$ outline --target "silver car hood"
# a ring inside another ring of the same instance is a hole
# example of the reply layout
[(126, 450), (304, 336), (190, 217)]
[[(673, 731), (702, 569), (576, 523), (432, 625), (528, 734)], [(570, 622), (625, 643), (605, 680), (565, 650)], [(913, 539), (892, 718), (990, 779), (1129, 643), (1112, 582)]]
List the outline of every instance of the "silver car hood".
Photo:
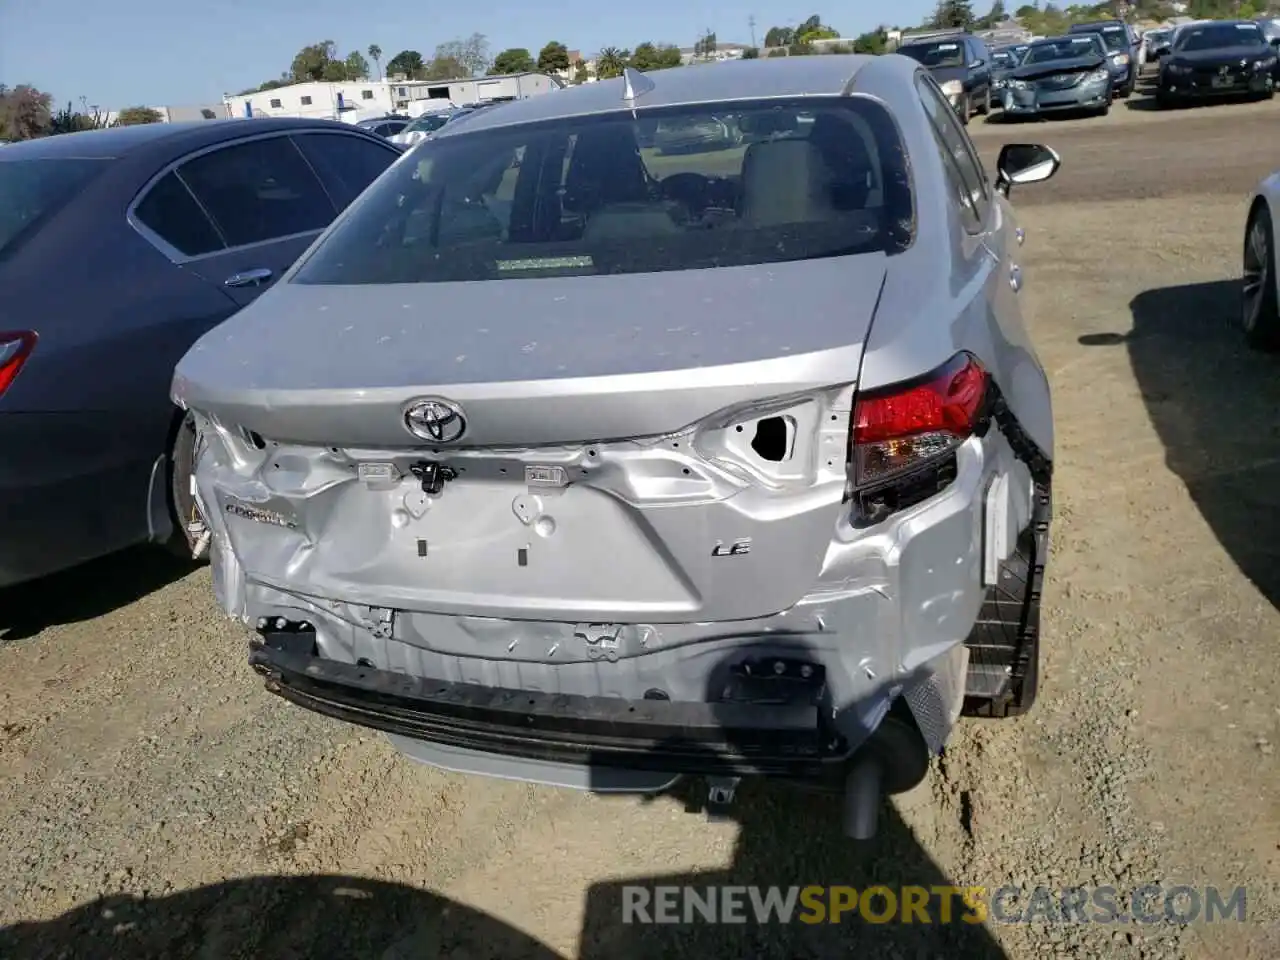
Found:
[(366, 286), (282, 284), (200, 339), (177, 366), (173, 384), (174, 401), (282, 442), (397, 447), (414, 442), (402, 423), (403, 406), (414, 397), (442, 395), (464, 406), (468, 418), (465, 446), (533, 445), (667, 434), (733, 405), (855, 380), (888, 265), (881, 253), (743, 267), (613, 276)]

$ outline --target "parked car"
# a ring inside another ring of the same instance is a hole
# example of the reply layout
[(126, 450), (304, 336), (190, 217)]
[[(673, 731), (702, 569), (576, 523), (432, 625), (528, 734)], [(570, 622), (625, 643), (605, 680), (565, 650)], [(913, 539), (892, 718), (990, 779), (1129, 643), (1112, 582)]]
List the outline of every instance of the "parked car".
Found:
[(1118, 19), (1071, 25), (1068, 30), (1069, 34), (1094, 33), (1100, 35), (1108, 52), (1108, 63), (1112, 78), (1112, 85), (1116, 96), (1122, 99), (1128, 98), (1134, 90), (1139, 70), (1137, 55), (1138, 41), (1128, 24)]
[(1242, 326), (1246, 343), (1257, 351), (1280, 352), (1280, 267), (1277, 250), (1275, 225), (1280, 214), (1280, 172), (1274, 172), (1259, 183), (1253, 195), (1245, 225), (1243, 249)]
[[(918, 784), (960, 711), (1008, 717), (1032, 706), (1039, 677), (1039, 602), (1049, 523), (1053, 434), (1049, 386), (1023, 325), (1011, 186), (1050, 178), (1060, 161), (1046, 146), (1005, 145), (992, 183), (948, 98), (921, 65), (900, 55), (756, 59), (600, 81), (451, 124), (381, 176), (266, 296), (199, 341), (176, 368), (172, 398), (200, 424), (196, 498), (213, 534), (214, 589), (226, 613), (258, 629), (249, 657), (272, 691), (302, 706), (386, 732), (412, 758), (451, 769), (604, 791), (657, 792), (684, 775), (709, 776), (719, 801), (747, 774), (797, 778), (845, 791), (850, 834), (869, 836), (882, 795)], [(643, 120), (704, 122), (732, 117), (739, 128), (792, 131), (747, 145), (733, 173), (719, 150), (649, 168), (634, 135)]]
[(1174, 28), (1153, 28), (1145, 33), (1143, 39), (1147, 49), (1146, 59), (1148, 63), (1156, 63), (1168, 54)]
[(69, 134), (10, 144), (0, 158), (0, 282), (5, 292), (0, 351), (0, 586), (26, 581), (148, 539), (172, 544), (189, 556), (193, 545), (185, 536), (193, 508), (189, 478), (192, 431), (170, 405), (168, 391), (174, 365), (198, 337), (259, 296), (358, 193), (401, 154), (384, 140), (345, 123), (290, 119), (238, 119), (125, 127)]
[(1020, 43), (1017, 47), (1009, 46), (993, 49), (991, 53), (991, 88), (993, 93), (992, 106), (1002, 106), (1002, 99), (1000, 93), (1004, 88), (1010, 72), (1017, 67), (1028, 46)]
[(1274, 96), (1277, 54), (1255, 21), (1211, 21), (1180, 32), (1171, 51), (1162, 62), (1155, 96), (1160, 107), (1168, 107), (1226, 96), (1248, 96), (1258, 99), (1270, 99)]
[(393, 143), (407, 147), (429, 137), (445, 125), (458, 110), (446, 110), (437, 112), (423, 114), (410, 122), (400, 131), (389, 138)]
[(1109, 112), (1114, 96), (1106, 49), (1100, 36), (1094, 32), (1051, 38), (1033, 43), (1019, 66), (1010, 72), (1000, 95), (1005, 117), (1035, 117), (1068, 111), (1084, 111), (1103, 116)]
[(355, 125), (378, 136), (389, 138), (402, 132), (411, 122), (411, 118), (403, 116), (389, 115), (383, 117), (360, 120)]
[(990, 52), (980, 38), (963, 31), (941, 31), (932, 35), (910, 38), (896, 52), (918, 61), (931, 72), (965, 125), (973, 114), (989, 115), (992, 97), (992, 69)]

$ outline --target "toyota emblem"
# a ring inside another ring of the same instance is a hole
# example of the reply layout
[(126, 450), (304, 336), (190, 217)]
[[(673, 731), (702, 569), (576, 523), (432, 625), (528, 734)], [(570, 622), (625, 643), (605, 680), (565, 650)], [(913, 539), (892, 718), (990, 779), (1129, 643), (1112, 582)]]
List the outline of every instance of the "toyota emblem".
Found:
[(436, 443), (452, 443), (461, 438), (466, 431), (466, 422), (461, 406), (451, 401), (440, 398), (426, 398), (411, 402), (405, 409), (404, 422), (408, 431), (420, 439)]

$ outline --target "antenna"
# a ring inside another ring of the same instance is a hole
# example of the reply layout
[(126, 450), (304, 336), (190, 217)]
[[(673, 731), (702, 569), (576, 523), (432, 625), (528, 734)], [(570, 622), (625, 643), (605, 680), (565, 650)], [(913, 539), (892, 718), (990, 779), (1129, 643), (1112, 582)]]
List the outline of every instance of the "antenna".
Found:
[(623, 100), (630, 104), (634, 118), (635, 110), (635, 100), (654, 89), (655, 85), (652, 80), (633, 68), (629, 66), (624, 68), (623, 74), (624, 88)]

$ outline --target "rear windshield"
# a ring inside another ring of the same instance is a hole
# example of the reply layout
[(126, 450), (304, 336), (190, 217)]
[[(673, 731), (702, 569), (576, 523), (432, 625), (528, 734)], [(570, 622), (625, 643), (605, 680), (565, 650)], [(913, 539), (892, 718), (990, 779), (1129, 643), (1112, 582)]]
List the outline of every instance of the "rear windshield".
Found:
[(1130, 39), (1126, 27), (1119, 25), (1088, 25), (1072, 29), (1071, 33), (1095, 33), (1101, 37), (1107, 51), (1127, 50), (1130, 45)]
[(1100, 40), (1096, 34), (1088, 34), (1038, 43), (1031, 46), (1022, 65), (1030, 65), (1060, 60), (1074, 59), (1103, 53)]
[(1227, 48), (1245, 45), (1255, 45), (1264, 43), (1265, 39), (1260, 28), (1255, 23), (1241, 23), (1239, 24), (1208, 24), (1187, 29), (1180, 38), (1177, 46), (1178, 52), (1188, 52), (1218, 48)]
[(965, 48), (962, 42), (952, 40), (927, 42), (910, 43), (899, 48), (898, 52), (919, 62), (927, 68), (948, 67), (962, 67), (966, 66)]
[(449, 119), (450, 113), (440, 112), (442, 113), (423, 115), (406, 126), (401, 132), (407, 133), (412, 132), (432, 132), (441, 128)]
[(0, 161), (0, 257), (15, 251), (20, 244), (37, 230), (40, 224), (72, 198), (112, 161), (105, 159), (33, 159)]
[(898, 130), (881, 104), (862, 96), (718, 104), (570, 118), (448, 135), (424, 142), (387, 171), (349, 208), (296, 271), (292, 282), (308, 284), (413, 283), (640, 273), (759, 264), (894, 249), (909, 241), (913, 222), (910, 183)]

